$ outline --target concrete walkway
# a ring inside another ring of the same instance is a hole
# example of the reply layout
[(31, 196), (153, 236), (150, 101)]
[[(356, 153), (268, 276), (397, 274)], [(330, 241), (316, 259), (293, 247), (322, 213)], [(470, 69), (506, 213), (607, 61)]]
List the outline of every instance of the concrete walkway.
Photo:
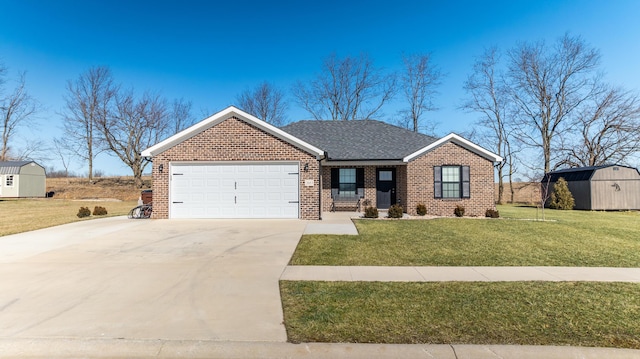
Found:
[(344, 358), (354, 359), (387, 358), (464, 359), (563, 359), (567, 358), (596, 359), (602, 358), (613, 359), (636, 359), (640, 357), (640, 350), (621, 349), (553, 346), (483, 345), (463, 345), (381, 344), (323, 343), (308, 343), (298, 344), (267, 342), (230, 342), (216, 341), (103, 339), (40, 338), (36, 339), (16, 339), (10, 340), (0, 339), (0, 356), (4, 359), (44, 358), (51, 359), (64, 358), (157, 359), (199, 358), (216, 359), (242, 358), (249, 359), (302, 358), (308, 359), (325, 358), (337, 359)]
[(287, 266), (281, 277), (281, 280), (330, 281), (377, 281), (400, 282), (432, 282), (455, 281), (583, 281), (640, 283), (640, 268), (569, 267), (407, 267), (365, 266)]
[(351, 218), (360, 218), (363, 213), (355, 212), (322, 212), (322, 221), (310, 221), (306, 226), (304, 234), (326, 234), (349, 235), (358, 235), (358, 232)]

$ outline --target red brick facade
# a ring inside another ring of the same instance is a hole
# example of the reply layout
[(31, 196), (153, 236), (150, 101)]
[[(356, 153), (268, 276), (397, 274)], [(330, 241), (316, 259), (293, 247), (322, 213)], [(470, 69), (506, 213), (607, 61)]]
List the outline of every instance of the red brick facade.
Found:
[[(454, 216), (454, 208), (458, 205), (465, 206), (465, 216), (484, 216), (486, 209), (495, 209), (494, 196), (494, 170), (492, 162), (460, 146), (450, 142), (428, 152), (404, 165), (395, 166), (396, 170), (396, 195), (398, 203), (403, 207), (406, 213), (416, 216), (416, 207), (420, 202), (426, 206), (428, 215), (447, 216)], [(457, 165), (470, 167), (470, 198), (456, 199), (444, 199), (434, 198), (434, 179), (433, 166)], [(343, 166), (354, 168), (364, 168), (365, 184), (365, 199), (371, 200), (371, 205), (376, 206), (376, 169), (391, 166)], [(322, 210), (328, 212), (331, 208), (331, 166), (323, 166), (322, 171)]]
[[(320, 164), (315, 156), (245, 121), (235, 117), (229, 118), (167, 149), (153, 157), (153, 189), (154, 205), (153, 218), (169, 218), (170, 163), (175, 162), (240, 162), (285, 161), (298, 163), (300, 168), (299, 183), (299, 214), (301, 219), (320, 219), (321, 211), (330, 211), (332, 202), (331, 195), (331, 166), (327, 165), (320, 169)], [(396, 169), (396, 199), (408, 214), (415, 215), (417, 204), (426, 204), (428, 215), (453, 216), (454, 209), (458, 204), (465, 207), (465, 215), (482, 217), (487, 209), (495, 209), (494, 200), (494, 173), (493, 162), (452, 142), (448, 142), (406, 163), (395, 166), (344, 166), (349, 167), (364, 168), (365, 199), (370, 200), (372, 205), (376, 206), (376, 169), (392, 167)], [(470, 166), (470, 198), (458, 199), (442, 199), (434, 198), (434, 167), (447, 165)]]
[[(407, 199), (405, 211), (411, 215), (416, 215), (416, 206), (420, 203), (425, 204), (428, 215), (447, 216), (453, 216), (454, 208), (458, 205), (465, 206), (465, 216), (484, 216), (487, 209), (495, 209), (494, 194), (494, 173), (493, 162), (474, 153), (462, 147), (450, 142), (443, 145), (409, 162), (406, 167), (407, 177)], [(434, 166), (443, 166), (446, 165), (470, 166), (470, 198), (456, 199), (442, 199), (434, 198)]]
[[(315, 156), (304, 151), (244, 121), (232, 117), (176, 145), (153, 157), (153, 191), (154, 199), (153, 218), (169, 218), (169, 162), (184, 162), (195, 161), (199, 162), (216, 161), (291, 161), (300, 163), (299, 189), (300, 193), (300, 219), (320, 219), (320, 211), (318, 199), (319, 195), (319, 164)], [(306, 180), (313, 180), (313, 186), (306, 186)], [(308, 163), (308, 171), (303, 171), (304, 165)], [(158, 171), (162, 164), (163, 172)]]

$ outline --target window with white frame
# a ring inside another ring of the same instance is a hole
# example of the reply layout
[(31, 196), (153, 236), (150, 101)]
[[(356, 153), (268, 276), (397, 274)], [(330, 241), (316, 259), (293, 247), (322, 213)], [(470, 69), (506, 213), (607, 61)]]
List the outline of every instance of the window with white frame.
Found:
[(13, 175), (8, 175), (6, 176), (5, 185), (7, 187), (13, 187), (14, 177)]

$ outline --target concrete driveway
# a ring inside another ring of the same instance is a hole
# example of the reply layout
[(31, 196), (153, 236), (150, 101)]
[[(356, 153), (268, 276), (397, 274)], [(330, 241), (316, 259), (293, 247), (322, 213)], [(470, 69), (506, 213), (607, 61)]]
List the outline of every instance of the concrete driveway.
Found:
[(286, 341), (279, 291), (278, 281), (307, 223), (300, 220), (131, 220), (119, 217), (82, 222), (16, 235), (0, 237), (0, 338), (109, 338), (181, 340)]

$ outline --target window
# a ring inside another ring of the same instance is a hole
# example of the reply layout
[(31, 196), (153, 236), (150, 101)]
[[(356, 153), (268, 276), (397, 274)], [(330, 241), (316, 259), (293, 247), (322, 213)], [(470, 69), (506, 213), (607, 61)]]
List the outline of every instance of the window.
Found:
[(12, 187), (13, 185), (13, 180), (14, 176), (12, 175), (7, 175), (6, 178), (6, 184), (5, 182), (6, 187)]
[(434, 198), (470, 198), (470, 179), (469, 166), (436, 166), (434, 169)]
[(393, 171), (381, 170), (379, 172), (379, 181), (392, 181), (393, 179)]
[(364, 168), (331, 168), (331, 181), (332, 197), (337, 195), (345, 197), (358, 195), (363, 196), (364, 194)]
[(345, 195), (349, 196), (350, 195), (354, 196), (357, 190), (356, 183), (356, 168), (339, 168), (339, 193)]

